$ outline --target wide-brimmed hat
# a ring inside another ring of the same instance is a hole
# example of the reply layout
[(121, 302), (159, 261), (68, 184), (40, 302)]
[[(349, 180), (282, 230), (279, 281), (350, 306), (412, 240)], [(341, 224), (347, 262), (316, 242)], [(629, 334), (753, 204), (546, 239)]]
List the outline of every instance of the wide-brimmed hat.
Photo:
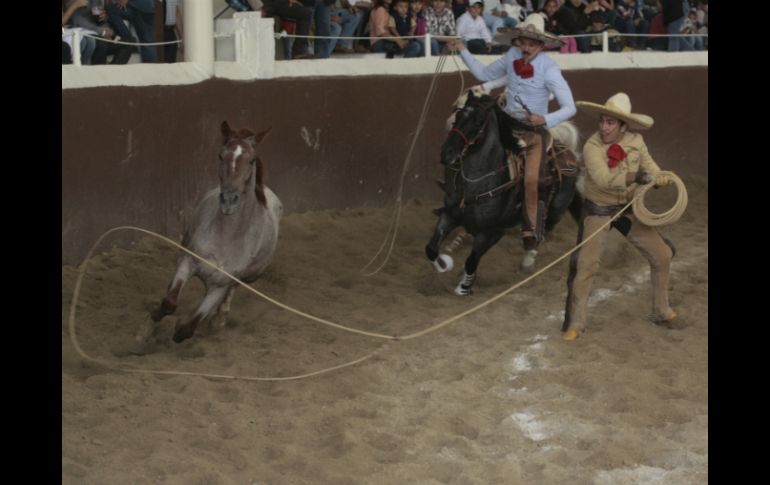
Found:
[(610, 97), (603, 105), (585, 101), (578, 101), (575, 103), (577, 107), (585, 111), (598, 113), (617, 118), (627, 123), (630, 128), (635, 129), (648, 129), (653, 126), (654, 122), (653, 118), (647, 115), (631, 112), (631, 102), (629, 97), (626, 93), (620, 92)]
[(513, 28), (505, 27), (499, 29), (495, 36), (495, 40), (502, 43), (510, 43), (511, 39), (522, 38), (527, 38), (543, 42), (548, 46), (561, 46), (566, 44), (556, 36), (545, 31), (545, 18), (539, 13), (532, 13), (522, 22)]

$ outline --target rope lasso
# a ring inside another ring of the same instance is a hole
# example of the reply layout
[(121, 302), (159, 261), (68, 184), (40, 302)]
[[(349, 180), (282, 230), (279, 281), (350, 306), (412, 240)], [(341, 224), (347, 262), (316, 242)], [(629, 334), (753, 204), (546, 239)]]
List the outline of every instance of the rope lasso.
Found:
[[(275, 300), (253, 288), (221, 268), (166, 237), (144, 229), (131, 226), (120, 226), (105, 232), (90, 249), (84, 261), (79, 268), (68, 319), (70, 339), (75, 349), (81, 357), (109, 368), (127, 372), (166, 375), (183, 375), (236, 380), (257, 381), (284, 381), (301, 379), (329, 372), (354, 365), (370, 358), (386, 348), (387, 344), (365, 356), (347, 363), (300, 375), (285, 377), (252, 377), (181, 371), (149, 370), (121, 367), (102, 360), (91, 357), (82, 350), (77, 339), (75, 327), (76, 307), (85, 270), (95, 249), (107, 235), (120, 230), (133, 230), (154, 236), (173, 245), (224, 274), (253, 293), (274, 304), (293, 313), (326, 325), (345, 331), (388, 340), (410, 340), (435, 331), (487, 306), (530, 281), (551, 268), (584, 245), (624, 213), (626, 209), (637, 203), (654, 184), (650, 183), (638, 189), (633, 199), (606, 222), (572, 249), (528, 277), (469, 309), (423, 330), (402, 336), (368, 332), (345, 326), (299, 311)], [(673, 179), (686, 201), (686, 192), (680, 178), (672, 173), (664, 172)], [(681, 196), (676, 206), (682, 206)], [(670, 218), (668, 224), (676, 219)]]
[(232, 280), (256, 294), (276, 305), (305, 317), (333, 326), (337, 326), (350, 331), (355, 331), (355, 329), (349, 329), (291, 308), (261, 293), (218, 266), (166, 237), (148, 230), (131, 226), (120, 226), (111, 229), (100, 236), (88, 252), (83, 262), (78, 269), (78, 274), (74, 289), (68, 317), (68, 327), (70, 340), (77, 353), (83, 358), (108, 368), (125, 372), (164, 375), (183, 375), (235, 380), (258, 381), (279, 381), (296, 380), (326, 373), (339, 369), (357, 364), (374, 356), (387, 346), (384, 346), (356, 360), (339, 365), (299, 375), (284, 377), (260, 377), (227, 375), (193, 372), (145, 369), (138, 369), (115, 364), (104, 360), (92, 357), (83, 350), (78, 342), (76, 330), (76, 308), (82, 283), (86, 268), (92, 257), (93, 253), (105, 237), (114, 232), (121, 230), (133, 230), (154, 236), (180, 249), (206, 264), (228, 276)]
[[(428, 109), (436, 90), (435, 87), (438, 76), (442, 71), (446, 60), (447, 55), (441, 55), (438, 60), (420, 116), (418, 120), (417, 127), (414, 135), (401, 172), (400, 180), (395, 203), (396, 205), (389, 227), (384, 240), (377, 252), (361, 270), (361, 274), (368, 276), (372, 276), (381, 270), (388, 261), (394, 246), (400, 218), (404, 181), (418, 137), (422, 130)], [(387, 244), (388, 251), (380, 265), (372, 271), (367, 273), (366, 271), (377, 259)]]
[(634, 215), (641, 223), (652, 227), (668, 225), (672, 224), (680, 219), (686, 209), (688, 201), (688, 196), (686, 188), (683, 182), (675, 173), (668, 171), (658, 172), (664, 175), (671, 179), (677, 189), (677, 199), (674, 205), (667, 211), (660, 213), (652, 213), (644, 204), (644, 199), (645, 195), (655, 184), (648, 184), (640, 187), (632, 207)]

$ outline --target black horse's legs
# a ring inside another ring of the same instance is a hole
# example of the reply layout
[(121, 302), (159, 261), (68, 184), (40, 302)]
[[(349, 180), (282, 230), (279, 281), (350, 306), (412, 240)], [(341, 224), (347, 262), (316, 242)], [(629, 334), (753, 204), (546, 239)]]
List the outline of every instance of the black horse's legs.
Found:
[(569, 211), (571, 215), (577, 223), (580, 223), (580, 218), (582, 213), (583, 207), (583, 200), (581, 194), (576, 192), (569, 206)]
[(563, 176), (557, 192), (554, 196), (550, 204), (545, 224), (545, 232), (549, 233), (560, 220), (567, 210), (572, 207), (573, 198), (575, 197), (577, 177), (569, 176)]
[(484, 232), (475, 233), (471, 252), (465, 263), (463, 278), (455, 289), (455, 293), (459, 295), (468, 295), (472, 293), (472, 286), (475, 280), (475, 274), (482, 256), (493, 246), (500, 240), (503, 235), (503, 230), (492, 230)]
[(448, 216), (446, 209), (443, 209), (440, 215), (432, 237), (425, 249), (426, 256), (432, 262), (435, 269), (440, 272), (449, 271), (452, 267), (452, 258), (447, 255), (443, 255), (439, 256), (440, 245), (450, 232), (456, 228), (458, 224)]

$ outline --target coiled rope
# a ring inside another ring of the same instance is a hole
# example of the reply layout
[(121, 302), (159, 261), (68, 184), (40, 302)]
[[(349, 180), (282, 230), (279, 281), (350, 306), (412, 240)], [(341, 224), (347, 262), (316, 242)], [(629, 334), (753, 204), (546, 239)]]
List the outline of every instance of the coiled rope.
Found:
[(677, 190), (677, 199), (671, 209), (661, 213), (652, 213), (644, 204), (644, 199), (646, 194), (654, 185), (653, 183), (641, 186), (637, 190), (637, 194), (633, 201), (632, 208), (634, 216), (643, 224), (652, 227), (669, 225), (679, 220), (687, 207), (688, 199), (687, 189), (681, 179), (675, 173), (668, 171), (662, 171), (658, 173), (665, 175), (671, 179)]

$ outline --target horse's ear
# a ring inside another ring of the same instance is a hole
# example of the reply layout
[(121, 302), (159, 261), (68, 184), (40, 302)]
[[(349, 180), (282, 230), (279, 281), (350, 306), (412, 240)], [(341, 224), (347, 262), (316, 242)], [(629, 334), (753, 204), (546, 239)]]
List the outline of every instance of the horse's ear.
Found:
[(233, 132), (229, 125), (227, 121), (226, 120), (222, 122), (221, 126), (221, 130), (223, 137), (223, 142), (225, 143), (230, 139), (231, 135)]
[(270, 127), (265, 130), (256, 134), (253, 136), (254, 142), (255, 144), (259, 144), (272, 129), (272, 127)]

